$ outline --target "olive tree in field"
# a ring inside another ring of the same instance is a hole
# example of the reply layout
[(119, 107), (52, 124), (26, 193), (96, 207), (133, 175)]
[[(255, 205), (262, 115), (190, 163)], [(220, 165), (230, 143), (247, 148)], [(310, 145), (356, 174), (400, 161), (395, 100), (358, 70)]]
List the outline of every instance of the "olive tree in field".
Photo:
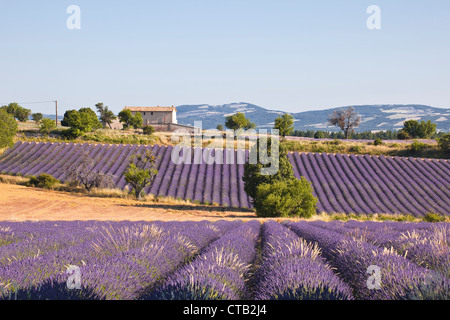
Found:
[(84, 187), (88, 192), (93, 188), (110, 188), (114, 187), (114, 183), (111, 174), (105, 174), (96, 170), (95, 169), (96, 164), (93, 158), (85, 151), (80, 157), (80, 161), (76, 162), (69, 166), (65, 168), (66, 180), (67, 181), (76, 185), (80, 185)]
[(135, 195), (138, 200), (141, 200), (143, 196), (143, 189), (147, 186), (151, 184), (158, 173), (158, 170), (155, 168), (156, 158), (151, 152), (147, 150), (146, 153), (131, 156), (129, 160), (130, 160), (128, 167), (124, 174), (125, 180), (128, 184), (130, 184)]
[(353, 107), (348, 107), (347, 109), (343, 109), (334, 111), (333, 114), (329, 115), (328, 123), (332, 125), (337, 126), (344, 132), (345, 139), (349, 139), (349, 133), (354, 133), (354, 128), (358, 127), (361, 122), (361, 117), (355, 112)]

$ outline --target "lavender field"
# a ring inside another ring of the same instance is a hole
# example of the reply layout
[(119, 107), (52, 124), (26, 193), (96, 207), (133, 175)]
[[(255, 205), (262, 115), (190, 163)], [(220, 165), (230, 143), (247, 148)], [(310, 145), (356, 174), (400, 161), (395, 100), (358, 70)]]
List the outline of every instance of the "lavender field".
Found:
[[(339, 213), (372, 214), (378, 213), (397, 214), (409, 214), (420, 217), (429, 212), (433, 212), (446, 215), (450, 214), (450, 164), (448, 160), (425, 159), (378, 156), (334, 154), (302, 153), (295, 152), (288, 155), (297, 178), (303, 176), (312, 183), (315, 195), (319, 201), (317, 207), (318, 213)], [(55, 143), (17, 142), (13, 148), (7, 150), (0, 158), (0, 172), (29, 176), (47, 173), (65, 182), (64, 168), (78, 161), (83, 152), (89, 153), (96, 163), (95, 170), (113, 175), (116, 188), (123, 189), (127, 187), (123, 176), (129, 156), (149, 150), (157, 157), (158, 174), (153, 184), (146, 189), (145, 193), (160, 196), (166, 196), (203, 203), (240, 208), (251, 208), (251, 202), (244, 190), (244, 184), (241, 178), (244, 170), (241, 160), (249, 156), (244, 150), (224, 150), (223, 155), (224, 160), (234, 154), (235, 164), (174, 164), (171, 160), (172, 147), (161, 146)], [(191, 163), (202, 158), (202, 149), (197, 148), (191, 151)]]
[(98, 222), (94, 221), (72, 222), (0, 222), (0, 299), (24, 299), (153, 300), (357, 300), (450, 299), (450, 227), (448, 223), (357, 222), (287, 221), (280, 223), (270, 220), (263, 223), (254, 219), (248, 222), (237, 220), (210, 222)]

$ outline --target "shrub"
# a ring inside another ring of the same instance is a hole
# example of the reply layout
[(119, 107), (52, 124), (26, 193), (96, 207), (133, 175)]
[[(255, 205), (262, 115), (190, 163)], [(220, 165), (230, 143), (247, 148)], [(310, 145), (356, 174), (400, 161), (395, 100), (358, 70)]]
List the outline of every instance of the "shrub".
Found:
[(425, 149), (426, 148), (426, 144), (423, 143), (416, 140), (414, 140), (412, 144), (409, 147), (410, 150), (414, 152), (419, 152)]
[(362, 153), (364, 150), (364, 146), (359, 145), (355, 145), (355, 146), (350, 147), (349, 151), (355, 153)]
[(78, 139), (76, 138), (80, 137), (84, 134), (81, 130), (72, 128), (65, 130), (62, 132), (62, 136), (64, 139), (71, 140)]
[(153, 126), (147, 125), (143, 127), (143, 133), (146, 135), (152, 135), (156, 131)]
[(438, 139), (438, 144), (441, 150), (445, 153), (449, 155), (450, 155), (450, 133), (444, 135)]
[(378, 146), (383, 144), (383, 143), (382, 139), (378, 138), (374, 140), (373, 145)]
[(423, 218), (424, 221), (429, 222), (435, 223), (436, 222), (441, 222), (445, 221), (445, 217), (440, 215), (436, 213), (430, 212), (428, 212)]
[(40, 121), (41, 125), (39, 129), (40, 133), (46, 136), (48, 136), (52, 130), (56, 128), (56, 124), (55, 121), (47, 118), (45, 118)]
[(339, 145), (343, 142), (338, 139), (334, 139), (333, 141), (329, 142), (329, 144), (334, 145)]
[(104, 135), (99, 133), (94, 133), (96, 134), (85, 134), (82, 139), (86, 141), (103, 142), (107, 141), (108, 140), (112, 140), (110, 139)]
[(397, 138), (401, 140), (405, 140), (410, 138), (410, 136), (406, 131), (402, 130), (400, 131), (399, 132), (397, 136)]
[(299, 180), (297, 179), (293, 179), (286, 181), (278, 181), (270, 183), (265, 183), (258, 186), (257, 193), (254, 203), (257, 215), (260, 217), (303, 217), (308, 218), (314, 215), (316, 211), (317, 198), (314, 197), (311, 183), (303, 177)]
[(326, 152), (326, 150), (324, 146), (313, 146), (312, 150), (311, 148), (312, 152), (318, 153), (322, 153)]
[(37, 177), (33, 176), (31, 177), (29, 183), (28, 181), (28, 186), (43, 188), (48, 189), (53, 189), (56, 184), (60, 181), (48, 174), (42, 173), (44, 174), (41, 174)]

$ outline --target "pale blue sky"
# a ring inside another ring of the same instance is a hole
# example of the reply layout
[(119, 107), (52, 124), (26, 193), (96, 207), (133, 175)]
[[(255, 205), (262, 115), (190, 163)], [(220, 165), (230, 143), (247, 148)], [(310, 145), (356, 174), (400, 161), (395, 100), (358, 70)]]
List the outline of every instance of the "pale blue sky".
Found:
[[(61, 111), (104, 103), (117, 113), (126, 105), (140, 105), (221, 104), (235, 102), (249, 102), (268, 108), (293, 112), (361, 104), (426, 104), (438, 107), (450, 107), (450, 0), (388, 0), (316, 0), (312, 1), (278, 0), (232, 0), (88, 1), (70, 0), (10, 1), (0, 0), (0, 103), (58, 100)], [(366, 27), (367, 7), (373, 4), (381, 8), (381, 30), (370, 30)], [(73, 3), (81, 8), (81, 30), (68, 30), (66, 8)], [(54, 113), (53, 103), (28, 105), (35, 112)]]

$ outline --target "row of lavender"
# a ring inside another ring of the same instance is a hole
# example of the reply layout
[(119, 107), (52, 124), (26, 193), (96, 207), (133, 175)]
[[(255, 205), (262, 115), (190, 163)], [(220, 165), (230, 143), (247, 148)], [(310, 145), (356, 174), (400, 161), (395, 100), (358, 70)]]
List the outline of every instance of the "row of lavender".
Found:
[(353, 288), (353, 294), (356, 299), (369, 300), (429, 299), (450, 299), (450, 226), (445, 223), (438, 224), (420, 223), (415, 224), (364, 222), (354, 222), (345, 223), (337, 222), (327, 223), (318, 221), (316, 222), (289, 222), (285, 224), (299, 236), (306, 240), (316, 244), (321, 248), (322, 254), (343, 280)]
[(435, 212), (443, 214), (450, 214), (450, 165), (447, 160), (437, 160), (363, 155), (363, 156), (334, 154), (290, 153), (289, 158), (294, 167), (294, 172), (297, 177), (304, 176), (312, 183), (316, 195), (319, 199), (318, 211), (327, 213), (338, 212), (366, 214), (379, 213), (387, 213), (396, 214), (407, 213), (420, 216), (430, 212)]
[[(306, 222), (285, 222), (281, 224), (269, 220), (262, 225), (254, 220), (246, 223), (241, 221), (195, 222), (78, 222), (0, 223), (0, 296), (4, 299), (135, 299), (180, 300), (251, 299), (262, 300), (287, 299), (291, 300), (414, 299), (450, 299), (449, 224), (431, 224), (355, 222), (342, 223)], [(79, 286), (77, 287), (76, 274), (65, 273), (74, 265), (79, 273)], [(368, 273), (378, 269), (379, 275)]]
[[(312, 183), (315, 194), (318, 198), (318, 212), (369, 214), (379, 213), (423, 215), (429, 212), (444, 214), (450, 214), (450, 163), (446, 160), (437, 160), (376, 156), (365, 156), (304, 153), (289, 153), (288, 157), (294, 168), (294, 172), (297, 177), (303, 176)], [(224, 159), (234, 156), (236, 161), (232, 164), (189, 164), (175, 164), (171, 159), (172, 147), (125, 145), (105, 145), (62, 143), (18, 143), (12, 148), (7, 150), (0, 158), (0, 171), (12, 174), (33, 175), (48, 173), (63, 181), (65, 177), (64, 168), (78, 160), (83, 152), (88, 152), (96, 161), (96, 170), (113, 175), (116, 186), (123, 189), (127, 186), (123, 176), (129, 156), (149, 150), (157, 156), (157, 164), (159, 172), (152, 186), (147, 188), (145, 192), (160, 196), (167, 196), (207, 203), (215, 203), (225, 206), (248, 208), (252, 206), (245, 191), (242, 179), (244, 169), (241, 160), (248, 156), (244, 150), (226, 150), (222, 155)], [(191, 163), (199, 163), (203, 156), (204, 149), (196, 148), (190, 153)], [(210, 150), (208, 157), (215, 156), (215, 150)]]
[[(234, 164), (227, 165), (219, 164), (208, 165), (198, 160), (203, 158), (203, 150), (199, 148), (194, 149), (189, 155), (191, 160), (189, 165), (184, 160), (182, 164), (176, 164), (171, 160), (172, 146), (164, 147), (156, 145), (152, 146), (95, 144), (53, 143), (24, 143), (18, 142), (13, 148), (9, 149), (0, 157), (0, 172), (11, 174), (20, 174), (25, 176), (38, 175), (42, 173), (50, 174), (61, 181), (65, 181), (66, 176), (65, 169), (79, 161), (82, 154), (87, 153), (93, 158), (96, 164), (94, 170), (112, 175), (117, 188), (124, 189), (127, 185), (124, 178), (124, 173), (131, 155), (144, 153), (150, 150), (157, 158), (156, 165), (158, 169), (158, 173), (153, 184), (144, 190), (148, 194), (153, 194), (159, 196), (166, 196), (210, 204), (215, 203), (224, 206), (247, 208), (251, 207), (250, 200), (244, 189), (244, 184), (241, 178), (243, 174), (243, 160), (246, 155), (244, 150), (233, 151), (228, 150), (221, 155), (224, 159), (222, 163), (231, 156), (235, 156)], [(207, 154), (207, 158), (216, 156), (214, 149)], [(184, 158), (188, 156), (188, 152), (181, 154)]]
[[(137, 223), (133, 222), (105, 223), (82, 222), (0, 223), (0, 257), (0, 295), (7, 299), (135, 299), (144, 292), (151, 290), (170, 274), (196, 257), (202, 249), (242, 224), (242, 221), (224, 222), (169, 222)], [(69, 276), (75, 276), (72, 291), (68, 282)], [(81, 279), (77, 288), (77, 272)], [(76, 274), (67, 274), (68, 269)]]

